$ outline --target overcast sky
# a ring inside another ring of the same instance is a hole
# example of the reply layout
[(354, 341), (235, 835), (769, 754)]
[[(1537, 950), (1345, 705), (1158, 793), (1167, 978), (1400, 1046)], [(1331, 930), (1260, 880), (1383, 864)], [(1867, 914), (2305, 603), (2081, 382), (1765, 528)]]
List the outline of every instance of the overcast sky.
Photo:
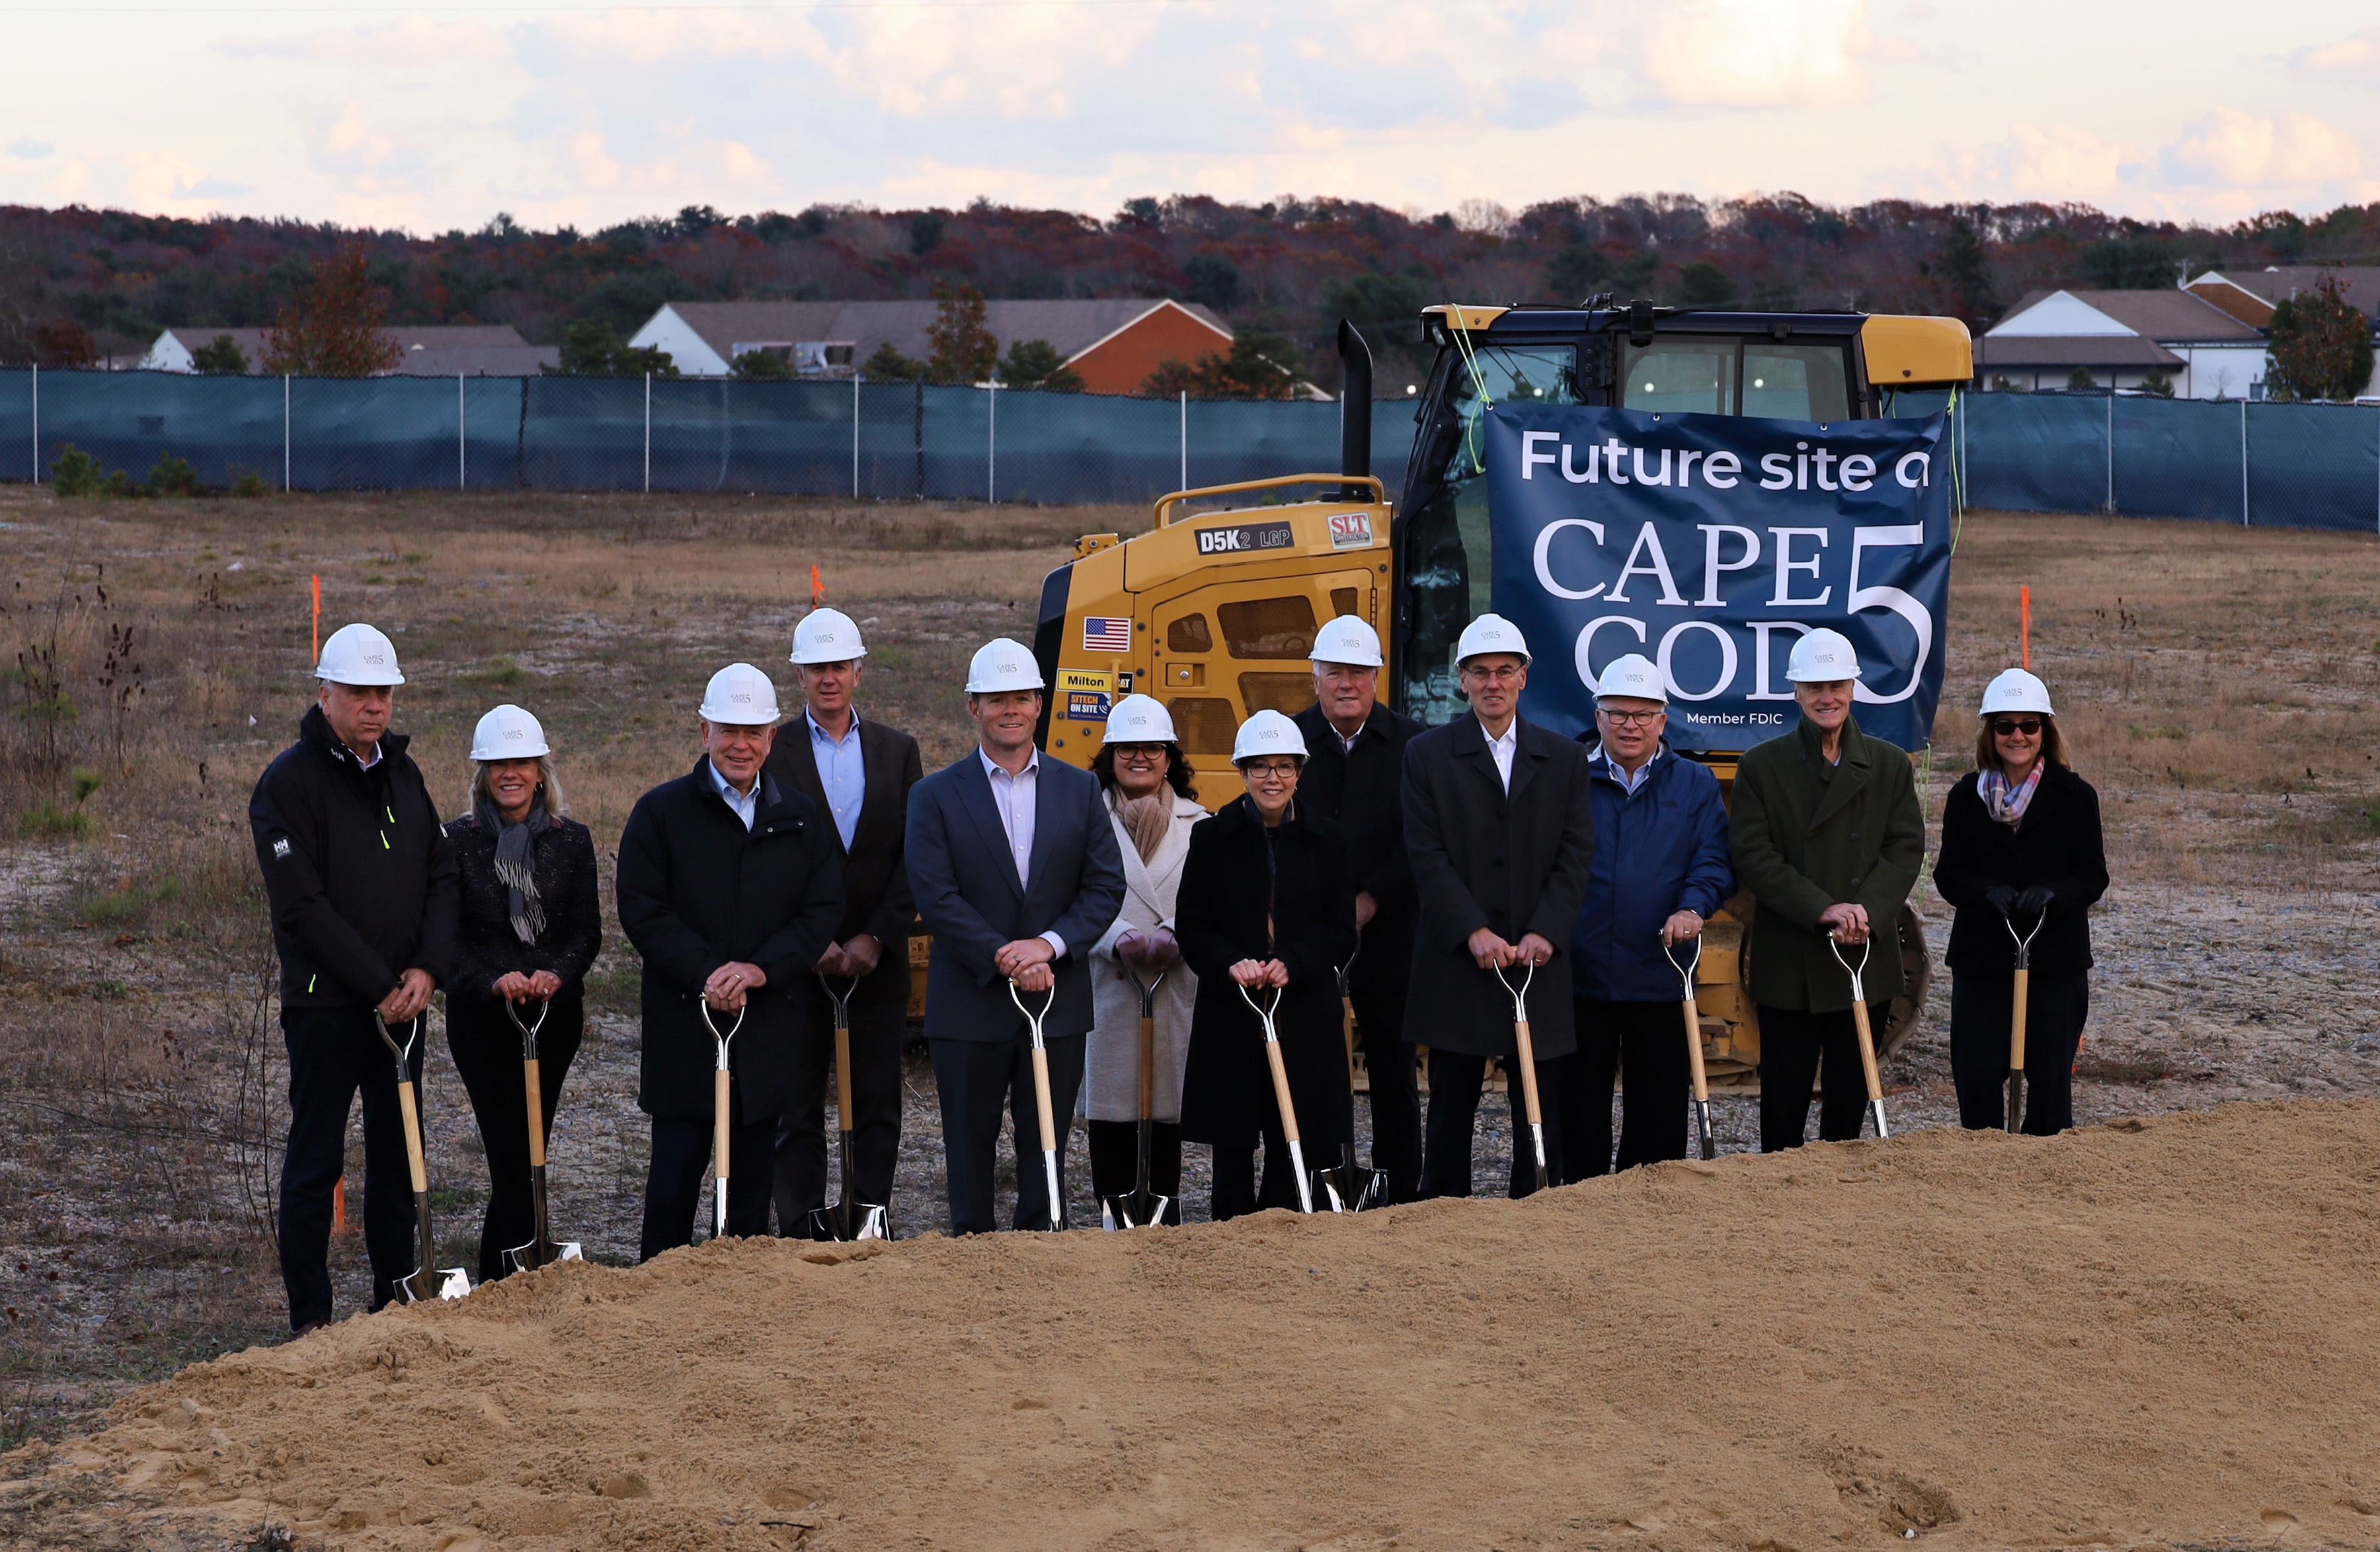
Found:
[(87, 0), (73, 4), (0, 3), (11, 81), (0, 100), (0, 202), (82, 203), (197, 216), (217, 212), (442, 231), (507, 211), (528, 224), (589, 227), (700, 202), (734, 212), (831, 202), (959, 205), (974, 198), (1108, 213), (1133, 195), (1203, 192), (1235, 200), (1323, 193), (1436, 212), (1483, 200), (1515, 208), (1547, 197), (1676, 190), (1714, 197), (1790, 189), (1832, 202), (1880, 198), (2081, 200), (2122, 213), (2225, 221), (2283, 206), (2304, 213), (2380, 198), (2380, 6), (2346, 0), (845, 0), (823, 5), (306, 4), (301, 0)]

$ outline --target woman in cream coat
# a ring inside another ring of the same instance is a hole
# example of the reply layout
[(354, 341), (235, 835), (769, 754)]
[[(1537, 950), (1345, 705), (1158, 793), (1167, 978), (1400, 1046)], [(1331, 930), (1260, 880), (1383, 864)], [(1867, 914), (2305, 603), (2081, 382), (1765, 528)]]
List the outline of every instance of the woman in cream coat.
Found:
[(1193, 826), (1208, 816), (1196, 799), (1190, 770), (1165, 707), (1148, 696), (1131, 695), (1115, 704), (1092, 770), (1102, 784), (1123, 859), (1127, 889), (1120, 915), (1091, 951), (1096, 1018), (1087, 1046), (1084, 1090), (1094, 1189), (1102, 1197), (1125, 1195), (1137, 1184), (1141, 988), (1163, 973), (1154, 999), (1154, 1071), (1149, 1189), (1174, 1201), (1164, 1220), (1178, 1223), (1181, 1164), (1181, 1091), (1196, 986), (1173, 937), (1176, 891)]

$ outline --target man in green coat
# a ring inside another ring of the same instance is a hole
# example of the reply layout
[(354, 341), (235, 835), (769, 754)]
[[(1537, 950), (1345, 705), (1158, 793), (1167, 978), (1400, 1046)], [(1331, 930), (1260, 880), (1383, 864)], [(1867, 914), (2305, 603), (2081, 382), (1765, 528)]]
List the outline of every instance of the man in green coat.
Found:
[(1864, 735), (1850, 714), (1860, 664), (1849, 639), (1830, 629), (1804, 633), (1792, 649), (1788, 670), (1802, 715), (1795, 730), (1747, 751), (1737, 773), (1730, 818), (1735, 874), (1757, 902), (1747, 950), (1750, 994), (1757, 1006), (1761, 1041), (1762, 1148), (1767, 1153), (1803, 1145), (1813, 1085), (1825, 1066), (1819, 1137), (1830, 1141), (1858, 1138), (1867, 1096), (1852, 1009), (1851, 980), (1826, 940), (1831, 936), (1854, 965), (1867, 944), (1864, 985), (1876, 1025), (1904, 985), (1894, 921), (1923, 866), (1924, 821), (1910, 759), (1901, 749)]

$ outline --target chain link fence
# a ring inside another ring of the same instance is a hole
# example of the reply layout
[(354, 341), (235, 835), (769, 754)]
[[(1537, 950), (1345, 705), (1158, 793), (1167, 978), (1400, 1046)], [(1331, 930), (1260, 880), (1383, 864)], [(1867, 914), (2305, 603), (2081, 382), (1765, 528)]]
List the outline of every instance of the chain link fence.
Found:
[[(531, 378), (280, 379), (0, 370), (0, 479), (42, 481), (68, 443), (139, 479), (167, 452), (188, 461), (204, 484), (225, 487), (244, 473), (294, 490), (535, 488), (565, 491), (761, 491), (871, 499), (1139, 504), (1178, 489), (1337, 467), (1342, 406), (1333, 403), (1166, 400), (888, 382)], [(2041, 512), (2100, 512), (2257, 525), (2380, 531), (2380, 410), (2365, 406), (2169, 400), (2147, 395), (1960, 394), (1952, 414), (1969, 504)], [(1397, 496), (1413, 435), (1413, 400), (1373, 404), (1373, 470)], [(1894, 413), (1928, 414), (1949, 402), (1944, 395), (1900, 394)]]

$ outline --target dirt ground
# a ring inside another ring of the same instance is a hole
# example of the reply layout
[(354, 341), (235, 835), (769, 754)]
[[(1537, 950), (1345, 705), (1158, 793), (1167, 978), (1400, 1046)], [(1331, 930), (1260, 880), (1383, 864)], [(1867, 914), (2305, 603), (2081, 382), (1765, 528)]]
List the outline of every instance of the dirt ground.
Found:
[[(460, 805), (470, 722), (499, 698), (531, 706), (553, 736), (571, 803), (607, 856), (635, 795), (693, 760), (691, 709), (710, 669), (734, 657), (777, 669), (817, 564), (828, 599), (859, 617), (872, 646), (863, 707), (919, 734), (934, 764), (965, 746), (955, 684), (967, 654), (991, 634), (1024, 634), (1041, 577), (1078, 532), (1143, 527), (1139, 511), (883, 507), (761, 499), (422, 497), (67, 505), (20, 489), (0, 494), (8, 652), (19, 654), (0, 752), (0, 1446), (80, 1433), (121, 1398), (195, 1360), (284, 1339), (285, 1320), (268, 1234), (285, 1104), (263, 921), (243, 818), (248, 788), (308, 701), (309, 577), (322, 577), (324, 630), (360, 616), (391, 629), (409, 675), (397, 712), (436, 793)], [(2380, 1007), (2373, 929), (2380, 915), (2380, 543), (2368, 537), (1977, 513), (1966, 518), (1954, 567), (1945, 705), (1925, 775), (1932, 810), (1968, 761), (1974, 695), (2017, 652), (2017, 588), (2033, 587), (2034, 666), (2053, 684), (2078, 766), (2103, 792), (2117, 886), (2094, 918), (2099, 962), (2076, 1099), (2082, 1123), (2252, 1098), (2380, 1095)], [(632, 1255), (647, 1135), (635, 1108), (634, 967), (613, 929), (593, 982), (591, 1035), (572, 1074), (553, 1150), (557, 1223), (602, 1261)], [(440, 1052), (428, 1077), (434, 1199), (449, 1259), (468, 1263), (484, 1180), (462, 1087)], [(894, 1215), (905, 1235), (942, 1226), (938, 1122), (929, 1072), (913, 1059)], [(1942, 975), (1926, 1019), (1886, 1076), (1897, 1128), (1953, 1122)], [(341, 1309), (358, 1309), (368, 1283), (358, 1238), (333, 1248)], [(1475, 1179), (1500, 1181), (1510, 1128), (1488, 1104)], [(1755, 1105), (1718, 1100), (1723, 1147), (1754, 1146)], [(1205, 1216), (1204, 1152), (1192, 1149), (1186, 1206)], [(1931, 897), (1920, 901), (1937, 954), (1950, 917)], [(39, 1514), (0, 1524), (38, 1546)], [(1078, 1183), (1075, 1220), (1097, 1219)]]
[(1516, 1203), (1433, 1202), (1346, 1219), (1275, 1214), (1180, 1230), (828, 1247), (770, 1240), (710, 1243), (634, 1269), (558, 1267), (448, 1304), (401, 1310), (196, 1367), (118, 1408), (106, 1432), (13, 1456), (0, 1519), (87, 1546), (199, 1545), (270, 1522), (310, 1543), (424, 1552), (525, 1548), (1710, 1548), (2306, 1546), (2380, 1545), (2380, 1368), (2374, 1191), (2380, 1183), (2380, 1101), (2235, 1105), (2031, 1139), (1937, 1129), (1894, 1139), (1654, 1167)]

